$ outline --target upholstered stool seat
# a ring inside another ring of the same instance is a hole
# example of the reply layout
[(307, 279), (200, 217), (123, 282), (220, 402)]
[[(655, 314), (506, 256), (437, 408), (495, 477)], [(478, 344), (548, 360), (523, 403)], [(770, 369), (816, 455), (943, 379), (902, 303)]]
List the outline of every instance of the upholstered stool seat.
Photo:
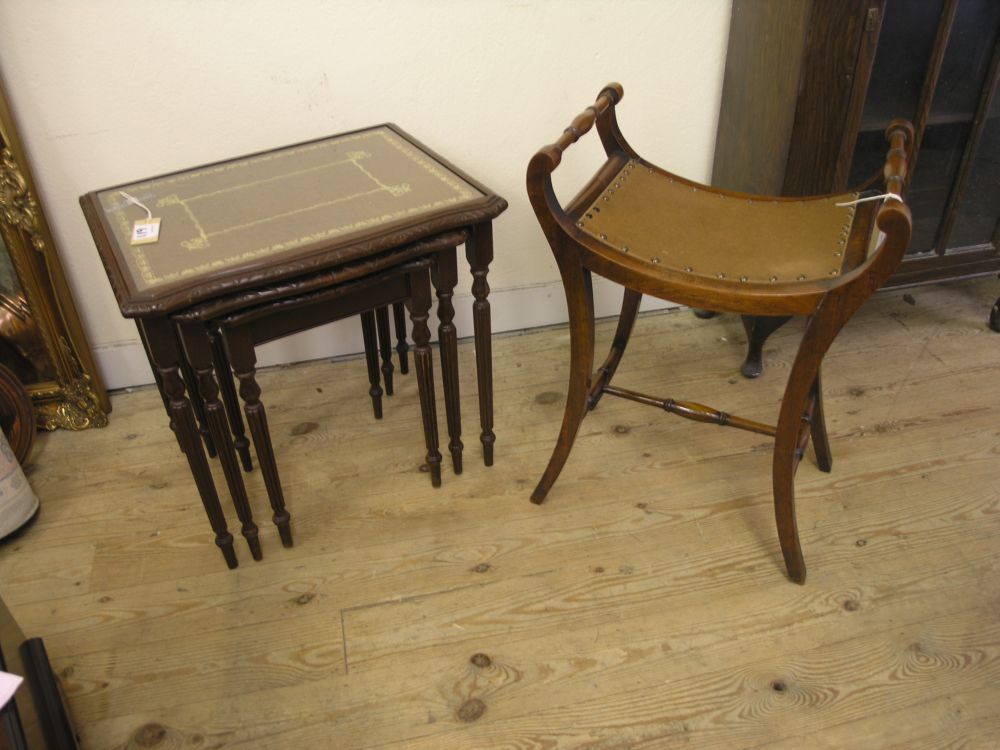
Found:
[[(896, 268), (909, 240), (912, 219), (902, 196), (906, 175), (906, 149), (913, 144), (913, 128), (905, 121), (893, 121), (887, 130), (890, 146), (884, 171), (884, 193), (788, 198), (749, 195), (715, 189), (678, 177), (642, 159), (626, 142), (617, 125), (614, 108), (624, 93), (617, 83), (603, 89), (595, 104), (579, 115), (556, 142), (540, 150), (530, 162), (527, 175), (528, 196), (558, 264), (568, 304), (571, 340), (570, 379), (562, 427), (552, 457), (531, 498), (541, 504), (564, 466), (583, 417), (606, 394), (641, 402), (693, 420), (734, 427), (774, 437), (773, 488), (778, 535), (789, 578), (803, 583), (805, 568), (796, 526), (793, 479), (807, 444), (811, 438), (820, 470), (829, 471), (833, 464), (823, 416), (820, 371), (821, 360), (842, 326)], [(762, 316), (807, 315), (810, 320), (790, 373), (776, 426), (752, 421), (700, 404), (650, 396), (610, 385), (629, 339), (643, 293), (691, 306)], [(550, 180), (566, 149), (596, 124), (608, 159), (565, 208), (557, 200)], [(625, 286), (623, 306), (611, 350), (603, 364), (594, 371), (594, 319), (592, 273)]]
[(802, 282), (825, 282), (842, 274), (846, 258), (845, 249), (850, 236), (867, 237), (867, 222), (855, 223), (855, 206), (837, 205), (857, 200), (857, 192), (807, 200), (752, 197), (712, 190), (670, 174), (638, 159), (630, 159), (607, 187), (577, 221), (583, 232), (615, 251), (648, 265), (647, 272), (668, 280), (677, 273), (735, 284), (784, 284)]

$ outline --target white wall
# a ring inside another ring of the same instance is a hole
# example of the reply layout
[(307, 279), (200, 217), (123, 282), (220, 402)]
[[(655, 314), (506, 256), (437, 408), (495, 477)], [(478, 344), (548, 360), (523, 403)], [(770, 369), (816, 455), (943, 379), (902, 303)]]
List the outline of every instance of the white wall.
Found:
[[(495, 332), (566, 320), (556, 268), (525, 197), (524, 170), (533, 151), (554, 139), (607, 81), (620, 80), (627, 92), (618, 114), (624, 133), (643, 156), (693, 179), (709, 179), (727, 41), (730, 0), (275, 0), (4, 0), (0, 5), (0, 69), (84, 323), (109, 387), (152, 381), (131, 322), (121, 318), (77, 202), (79, 195), (96, 188), (385, 121), (392, 120), (506, 197), (511, 207), (495, 224), (495, 261), (490, 272)], [(345, 321), (329, 329), (270, 345), (260, 358), (264, 364), (361, 350), (357, 321)], [(559, 176), (568, 188), (589, 173), (601, 153), (594, 135), (571, 151)], [(618, 299), (601, 288), (598, 312), (610, 314)], [(472, 335), (469, 315), (459, 315), (459, 335)], [(457, 295), (460, 314), (469, 306)]]

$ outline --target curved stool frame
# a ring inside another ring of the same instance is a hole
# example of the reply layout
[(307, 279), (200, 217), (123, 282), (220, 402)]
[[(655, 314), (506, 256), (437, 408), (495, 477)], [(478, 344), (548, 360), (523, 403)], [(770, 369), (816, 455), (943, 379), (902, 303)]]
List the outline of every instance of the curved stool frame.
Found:
[[(778, 281), (774, 275), (768, 281), (706, 276), (643, 258), (583, 229), (589, 208), (637, 167), (660, 179), (721, 198), (767, 201), (781, 211), (811, 200), (835, 200), (833, 196), (806, 199), (762, 197), (716, 189), (683, 179), (642, 160), (623, 138), (615, 119), (615, 106), (624, 95), (621, 85), (613, 82), (601, 91), (595, 103), (578, 116), (556, 142), (539, 150), (531, 160), (527, 172), (527, 193), (559, 267), (568, 306), (571, 343), (569, 386), (562, 425), (551, 459), (531, 498), (535, 504), (543, 502), (565, 464), (586, 411), (595, 406), (604, 393), (655, 406), (693, 420), (734, 427), (774, 437), (773, 476), (774, 509), (780, 544), (789, 579), (803, 584), (806, 571), (797, 529), (794, 499), (794, 475), (811, 436), (820, 470), (831, 471), (832, 459), (823, 415), (820, 373), (822, 359), (841, 328), (897, 267), (910, 239), (912, 218), (903, 200), (870, 201), (850, 210), (850, 228), (845, 227), (839, 243), (845, 247), (843, 267), (824, 277)], [(625, 349), (644, 293), (694, 307), (756, 315), (805, 315), (810, 317), (784, 392), (777, 424), (772, 426), (737, 417), (703, 405), (652, 397), (610, 385)], [(564, 210), (553, 192), (551, 174), (561, 162), (563, 151), (596, 125), (608, 159)], [(605, 362), (594, 372), (594, 318), (592, 272), (625, 286), (624, 302), (612, 348)], [(883, 173), (885, 192), (902, 197), (907, 175), (907, 150), (913, 143), (913, 126), (904, 120), (894, 120), (885, 132), (890, 145)], [(720, 218), (726, 210), (724, 201), (719, 201)], [(857, 195), (837, 196), (849, 200)]]

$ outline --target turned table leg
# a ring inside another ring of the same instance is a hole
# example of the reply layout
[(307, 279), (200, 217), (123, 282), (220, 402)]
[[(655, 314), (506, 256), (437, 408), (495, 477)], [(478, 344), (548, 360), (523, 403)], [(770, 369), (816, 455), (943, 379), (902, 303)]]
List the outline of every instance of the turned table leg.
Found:
[(369, 392), (372, 402), (373, 412), (375, 419), (381, 419), (383, 415), (382, 404), (382, 391), (378, 365), (376, 324), (374, 312), (369, 310), (360, 314), (364, 344), (365, 356), (370, 386)]
[(450, 450), (455, 474), (462, 474), (462, 454), (464, 446), (461, 439), (460, 392), (457, 349), (457, 331), (453, 322), (455, 311), (452, 301), (454, 288), (457, 283), (457, 266), (455, 249), (438, 254), (437, 260), (432, 270), (432, 278), (438, 300), (438, 310), (439, 325), (438, 329), (443, 387), (448, 428)]
[(273, 513), (272, 520), (277, 527), (283, 545), (290, 548), (293, 544), (290, 523), (290, 515), (286, 508), (274, 453), (269, 433), (264, 405), (260, 400), (261, 390), (255, 378), (256, 356), (252, 338), (244, 329), (230, 328), (222, 332), (226, 340), (231, 365), (239, 382), (239, 393), (244, 402), (246, 416)]
[(407, 330), (405, 318), (405, 308), (403, 303), (394, 303), (392, 307), (393, 311), (394, 323), (395, 331), (397, 339), (396, 349), (399, 361), (399, 369), (401, 374), (408, 374), (409, 370), (408, 359), (409, 346), (407, 340)]
[(222, 336), (218, 332), (207, 329), (211, 344), (213, 364), (234, 440), (234, 446), (240, 458), (245, 471), (252, 471), (253, 465), (250, 453), (250, 442), (246, 435), (238, 399), (233, 380), (233, 375)]
[[(227, 484), (242, 527), (242, 532), (255, 560), (263, 559), (257, 527), (253, 520), (251, 509), (223, 404), (219, 398), (219, 390), (214, 374), (212, 345), (205, 325), (199, 322), (182, 325), (180, 329), (181, 337), (187, 357), (196, 377), (208, 428), (217, 450)], [(228, 373), (223, 373), (222, 377), (229, 378)]]
[(418, 390), (426, 448), (426, 463), (429, 469), (433, 487), (441, 486), (441, 455), (439, 451), (431, 348), (429, 344), (430, 332), (428, 325), (429, 310), (431, 305), (430, 282), (427, 267), (409, 274), (410, 297), (409, 301), (412, 325), (414, 363), (418, 384)]
[(220, 549), (229, 568), (235, 568), (238, 564), (233, 544), (233, 537), (228, 531), (225, 518), (202, 445), (201, 438), (196, 425), (190, 403), (185, 393), (185, 384), (180, 372), (180, 363), (183, 357), (179, 347), (175, 330), (170, 322), (162, 318), (152, 318), (138, 322), (149, 348), (150, 356), (161, 378), (178, 439), (188, 462), (205, 510), (215, 535), (215, 543)]
[(485, 222), (473, 226), (470, 236), (466, 243), (466, 253), (473, 278), (472, 290), (474, 331), (482, 445), (485, 465), (493, 466), (495, 435), (493, 431), (493, 402), (491, 324), (490, 306), (488, 301), (489, 287), (487, 280), (488, 269), (493, 257), (492, 226), (490, 222)]
[(388, 397), (393, 395), (393, 378), (394, 366), (392, 362), (392, 343), (390, 331), (388, 307), (382, 306), (375, 310), (378, 343), (381, 360), (381, 370), (385, 388), (385, 393)]

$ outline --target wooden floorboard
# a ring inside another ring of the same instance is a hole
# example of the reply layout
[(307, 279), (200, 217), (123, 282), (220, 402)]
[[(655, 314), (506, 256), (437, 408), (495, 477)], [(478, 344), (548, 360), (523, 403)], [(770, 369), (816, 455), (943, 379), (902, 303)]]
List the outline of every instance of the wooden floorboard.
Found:
[[(565, 327), (494, 338), (497, 458), (491, 469), (481, 464), (472, 342), (460, 344), (465, 472), (455, 477), (445, 456), (443, 488), (433, 489), (421, 467), (423, 450), (415, 378), (398, 375), (382, 421), (372, 420), (363, 361), (316, 362), (264, 372), (260, 378), (296, 537), (294, 549), (280, 547), (258, 471), (246, 476), (266, 556), (256, 564), (238, 536), (239, 569), (225, 569), (155, 390), (115, 394), (111, 425), (102, 431), (42, 434), (26, 471), (43, 504), (40, 517), (26, 532), (0, 546), (0, 592), (25, 632), (44, 637), (85, 748), (665, 748), (949, 750), (1000, 747), (1000, 337), (983, 324), (998, 290), (992, 279), (880, 294), (850, 323), (827, 356), (823, 378), (835, 470), (824, 475), (808, 454), (797, 476), (798, 515), (809, 575), (805, 587), (785, 580), (771, 509), (769, 439), (688, 422), (607, 396), (585, 422), (562, 476), (541, 508), (527, 499), (548, 458), (561, 419), (569, 344)], [(749, 382), (738, 375), (744, 335), (735, 315), (705, 321), (675, 310), (641, 317), (616, 382), (661, 396), (700, 401), (755, 420), (774, 423), (802, 324), (794, 321), (770, 339), (763, 378)], [(613, 320), (598, 325), (599, 350), (611, 340)]]

